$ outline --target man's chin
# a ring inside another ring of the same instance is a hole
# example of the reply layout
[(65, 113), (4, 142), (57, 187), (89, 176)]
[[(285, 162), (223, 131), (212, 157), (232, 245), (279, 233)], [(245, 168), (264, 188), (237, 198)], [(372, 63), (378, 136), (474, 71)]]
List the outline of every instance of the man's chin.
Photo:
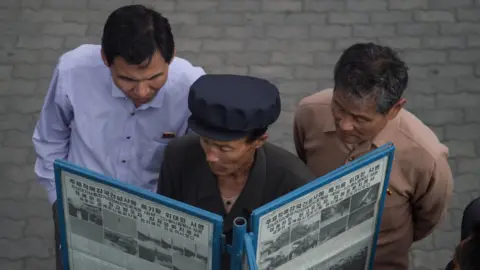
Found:
[(138, 99), (133, 99), (133, 102), (137, 104), (141, 104), (142, 105), (147, 103), (151, 101), (153, 99), (149, 98), (141, 99), (136, 98)]
[(213, 166), (210, 164), (209, 166), (213, 174), (218, 176), (227, 175), (227, 173), (228, 175), (227, 170), (226, 170), (217, 166)]
[(356, 144), (360, 142), (361, 141), (359, 137), (352, 135), (345, 135), (343, 134), (339, 136), (341, 141), (347, 144)]

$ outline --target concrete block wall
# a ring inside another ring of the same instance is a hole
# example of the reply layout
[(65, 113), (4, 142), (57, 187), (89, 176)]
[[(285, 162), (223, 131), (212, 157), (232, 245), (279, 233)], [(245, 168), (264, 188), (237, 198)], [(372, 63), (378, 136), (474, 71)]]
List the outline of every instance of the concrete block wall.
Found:
[(223, 0), (1, 0), (0, 5), (0, 177), (2, 185), (0, 192), (0, 269), (10, 270), (25, 269), (53, 269), (53, 238), (50, 208), (43, 190), (35, 183), (32, 166), (35, 158), (31, 143), (31, 134), (45, 95), (55, 62), (62, 53), (83, 43), (98, 43), (106, 17), (114, 8), (133, 3), (151, 5), (168, 17), (172, 23), (176, 39), (178, 55), (204, 67), (210, 73), (224, 73), (249, 74), (269, 78), (281, 88), (283, 107), (282, 116), (270, 131), (272, 141), (292, 151), (292, 112), (300, 99), (318, 90), (331, 86), (333, 66), (342, 50), (355, 42), (373, 41), (392, 46), (400, 51), (410, 67), (411, 83), (407, 92), (408, 108), (432, 128), (443, 142), (450, 147), (451, 165), (455, 175), (455, 195), (445, 221), (430, 237), (415, 245), (412, 254), (412, 269), (441, 269), (451, 256), (455, 244), (459, 238), (459, 226), (463, 209), (470, 200), (479, 195), (480, 183), (480, 0)]

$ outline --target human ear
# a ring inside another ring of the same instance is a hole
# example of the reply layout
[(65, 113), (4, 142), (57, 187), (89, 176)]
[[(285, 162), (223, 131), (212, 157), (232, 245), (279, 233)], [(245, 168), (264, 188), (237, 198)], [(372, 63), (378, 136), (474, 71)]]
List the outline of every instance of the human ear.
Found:
[(266, 133), (261, 136), (261, 137), (256, 140), (255, 144), (255, 148), (258, 148), (264, 145), (264, 144), (268, 138), (268, 134)]
[(403, 109), (407, 101), (405, 98), (401, 98), (389, 111), (387, 115), (387, 119), (390, 120), (394, 119), (397, 116), (401, 109)]

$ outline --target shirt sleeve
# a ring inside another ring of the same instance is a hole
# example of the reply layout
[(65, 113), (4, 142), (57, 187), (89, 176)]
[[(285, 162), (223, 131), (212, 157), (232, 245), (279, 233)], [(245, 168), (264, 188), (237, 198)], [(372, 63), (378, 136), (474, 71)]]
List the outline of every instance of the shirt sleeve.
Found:
[(451, 198), (453, 187), (452, 173), (447, 160), (447, 153), (438, 157), (435, 161), (430, 174), (430, 178), (418, 182), (414, 197), (413, 208), (414, 236), (414, 241), (418, 241), (426, 237), (432, 232), (436, 225), (440, 223), (447, 209), (448, 204)]
[(57, 66), (54, 72), (38, 121), (35, 127), (32, 140), (37, 156), (34, 169), (36, 175), (39, 183), (47, 190), (49, 201), (52, 205), (56, 200), (56, 192), (55, 185), (53, 164), (56, 159), (64, 159), (68, 156), (70, 133), (70, 123), (73, 117), (73, 112), (71, 104), (68, 97), (63, 90), (59, 71)]
[(304, 109), (300, 107), (295, 111), (294, 117), (293, 128), (293, 133), (294, 143), (297, 155), (302, 162), (306, 163), (306, 158), (304, 146), (304, 141), (305, 135), (304, 124), (302, 119), (304, 119)]

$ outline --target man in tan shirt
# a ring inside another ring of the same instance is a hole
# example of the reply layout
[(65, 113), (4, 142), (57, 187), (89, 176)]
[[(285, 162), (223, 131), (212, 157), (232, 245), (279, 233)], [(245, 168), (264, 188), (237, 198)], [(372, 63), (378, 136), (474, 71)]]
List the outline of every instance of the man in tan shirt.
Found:
[(408, 68), (392, 49), (374, 44), (354, 44), (344, 52), (335, 66), (334, 75), (334, 89), (328, 89), (304, 98), (296, 110), (294, 122), (294, 134), (295, 144), (298, 155), (318, 177), (331, 171), (388, 142), (392, 142), (396, 148), (377, 246), (374, 269), (385, 270), (408, 270), (408, 253), (412, 243), (427, 237), (441, 220), (452, 192), (452, 174), (447, 161), (448, 155), (448, 148), (442, 144), (431, 130), (412, 114), (403, 108), (407, 100), (402, 96), (408, 82)]

